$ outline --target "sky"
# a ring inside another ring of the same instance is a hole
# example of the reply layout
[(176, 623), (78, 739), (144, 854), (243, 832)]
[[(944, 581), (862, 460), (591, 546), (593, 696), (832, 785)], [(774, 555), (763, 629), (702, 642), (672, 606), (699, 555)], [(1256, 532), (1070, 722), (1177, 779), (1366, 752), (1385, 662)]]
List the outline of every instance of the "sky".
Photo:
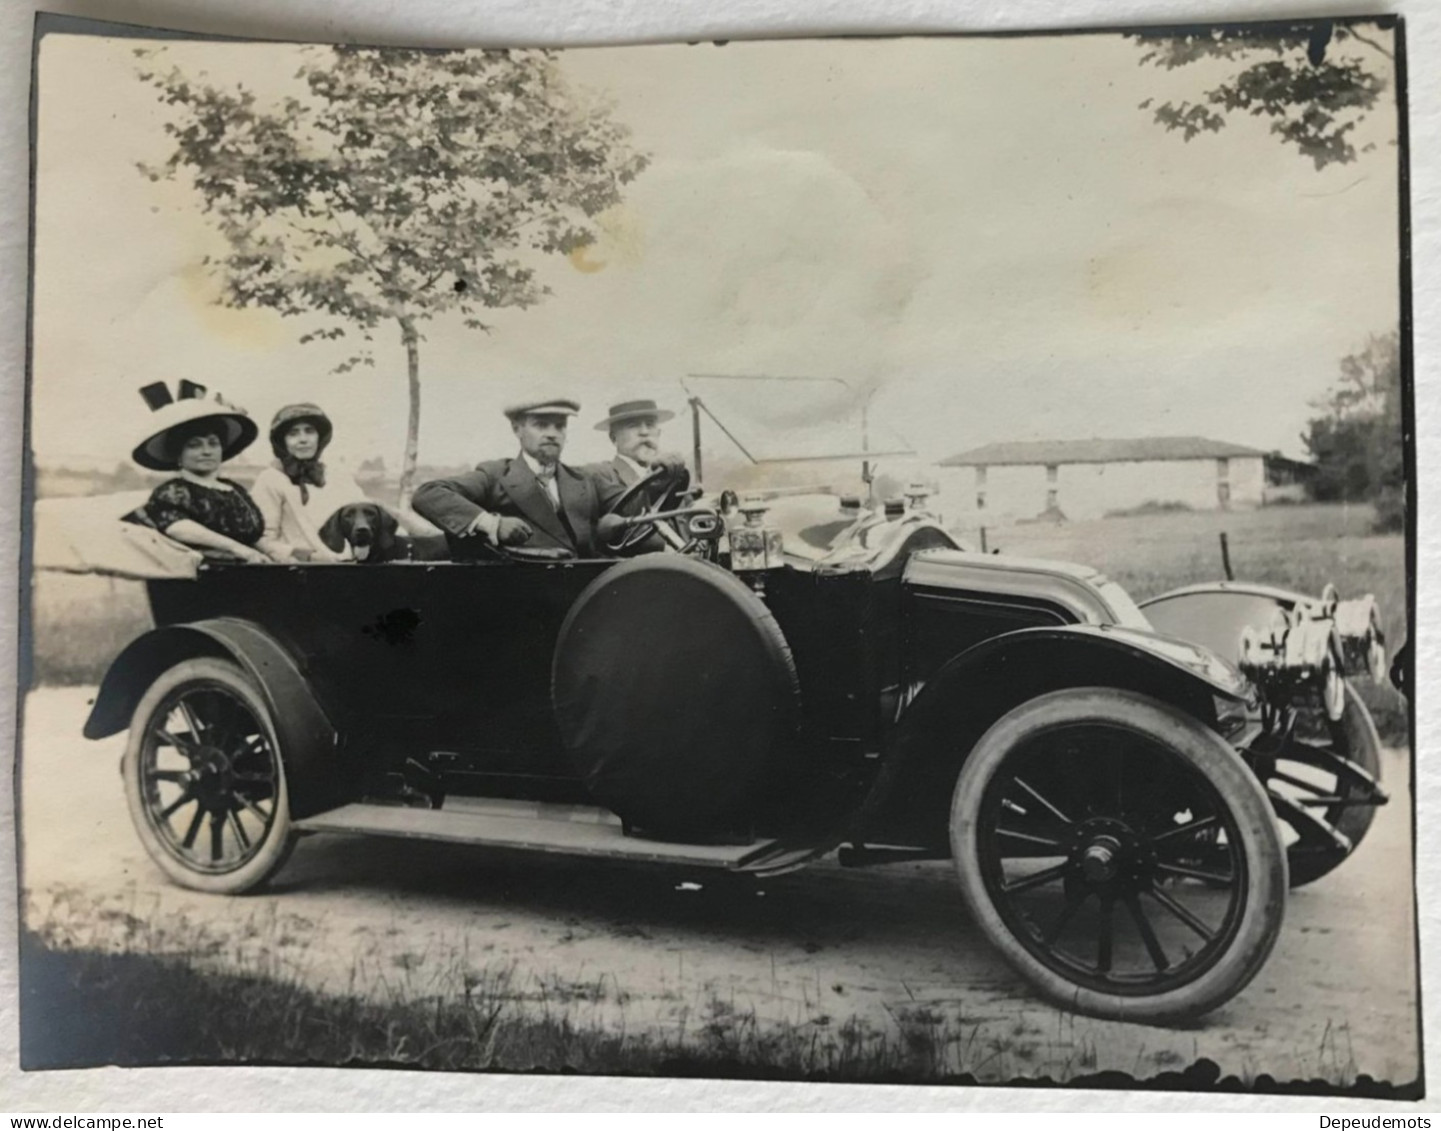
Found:
[[(583, 403), (566, 455), (574, 463), (607, 455), (606, 437), (591, 427), (610, 403), (648, 395), (680, 413), (689, 374), (805, 376), (810, 382), (688, 381), (755, 455), (772, 458), (856, 449), (861, 401), (868, 401), (871, 447), (913, 449), (907, 468), (996, 441), (1193, 434), (1303, 456), (1299, 435), (1345, 356), (1396, 325), (1399, 311), (1395, 107), (1374, 114), (1357, 139), (1377, 146), (1354, 164), (1319, 171), (1251, 120), (1187, 143), (1151, 123), (1144, 98), (1194, 98), (1215, 73), (1143, 69), (1138, 46), (1114, 35), (802, 41), (576, 49), (560, 56), (568, 80), (607, 97), (652, 163), (601, 222), (602, 239), (577, 262), (555, 257), (543, 272), (554, 293), (538, 308), (493, 313), (489, 335), (446, 320), (428, 325), (422, 349), (422, 462), (461, 464), (514, 451), (500, 406), (528, 393), (570, 395)], [(288, 401), (318, 400), (337, 422), (336, 452), (399, 466), (407, 407), (400, 337), (381, 331), (375, 369), (332, 375), (344, 347), (296, 341), (322, 321), (220, 307), (200, 259), (221, 246), (185, 185), (149, 182), (135, 166), (165, 158), (164, 110), (137, 76), (133, 40), (47, 36), (40, 55), (32, 437), (40, 464), (124, 461), (146, 425), (140, 385), (189, 376), (245, 406), (263, 422)], [(268, 94), (286, 91), (300, 57), (287, 45), (170, 44), (176, 65)], [(684, 417), (669, 425), (667, 446), (688, 449)], [(729, 448), (707, 421), (708, 447)]]

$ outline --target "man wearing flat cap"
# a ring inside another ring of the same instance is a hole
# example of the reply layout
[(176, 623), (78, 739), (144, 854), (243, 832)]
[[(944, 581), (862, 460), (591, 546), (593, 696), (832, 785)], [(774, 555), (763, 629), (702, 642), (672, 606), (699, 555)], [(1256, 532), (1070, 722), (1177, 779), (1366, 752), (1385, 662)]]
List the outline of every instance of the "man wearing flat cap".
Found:
[(560, 462), (570, 418), (579, 412), (579, 403), (569, 398), (553, 398), (512, 404), (504, 410), (520, 445), (518, 457), (483, 462), (473, 470), (454, 478), (427, 482), (418, 489), (411, 504), (416, 512), (445, 531), (454, 557), (470, 557), (477, 543), (565, 550), (579, 557), (606, 556), (595, 536), (596, 523), (625, 490), (622, 485)]

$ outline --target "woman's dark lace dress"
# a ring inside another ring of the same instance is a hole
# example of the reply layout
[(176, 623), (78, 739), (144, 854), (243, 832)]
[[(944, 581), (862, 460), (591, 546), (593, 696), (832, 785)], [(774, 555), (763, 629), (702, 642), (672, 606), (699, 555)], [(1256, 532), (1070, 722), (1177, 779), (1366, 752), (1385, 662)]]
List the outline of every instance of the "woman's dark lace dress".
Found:
[(152, 524), (162, 532), (178, 520), (188, 519), (247, 546), (254, 546), (264, 532), (264, 522), (260, 512), (246, 491), (239, 485), (228, 479), (218, 480), (231, 487), (228, 491), (203, 486), (182, 478), (174, 478), (156, 488), (143, 509)]

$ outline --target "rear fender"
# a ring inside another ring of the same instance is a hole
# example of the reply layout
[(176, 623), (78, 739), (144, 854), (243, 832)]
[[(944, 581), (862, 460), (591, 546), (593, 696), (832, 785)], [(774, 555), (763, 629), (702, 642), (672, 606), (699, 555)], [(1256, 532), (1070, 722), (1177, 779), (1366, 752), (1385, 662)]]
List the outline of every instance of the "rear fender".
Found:
[(251, 622), (233, 618), (218, 618), (156, 629), (132, 642), (113, 662), (103, 680), (83, 732), (90, 739), (102, 738), (127, 729), (140, 698), (159, 675), (184, 660), (205, 656), (229, 659), (239, 664), (255, 682), (267, 704), (282, 749), (291, 813), (298, 820), (338, 803), (337, 731), (315, 698), (293, 658), (273, 637)]
[(1073, 625), (1025, 629), (986, 640), (949, 660), (914, 698), (893, 733), (877, 781), (861, 813), (862, 838), (878, 842), (943, 846), (948, 842), (947, 817), (956, 776), (969, 751), (990, 726), (1016, 706), (1045, 693), (1075, 687), (1106, 687), (1139, 692), (1184, 710), (1209, 728), (1218, 726), (1217, 698), (1243, 704), (1251, 699), (1250, 685), (1231, 665), (1186, 642), (1114, 626)]

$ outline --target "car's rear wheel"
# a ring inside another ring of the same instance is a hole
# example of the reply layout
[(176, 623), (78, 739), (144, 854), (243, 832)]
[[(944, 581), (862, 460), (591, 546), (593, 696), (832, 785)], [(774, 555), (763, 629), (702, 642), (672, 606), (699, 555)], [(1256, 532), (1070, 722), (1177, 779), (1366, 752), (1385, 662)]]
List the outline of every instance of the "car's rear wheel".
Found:
[[(967, 906), (991, 942), (1044, 996), (1064, 1007), (1103, 1017), (1153, 1023), (1185, 1022), (1216, 1008), (1239, 992), (1262, 967), (1280, 932), (1287, 885), (1286, 858), (1267, 796), (1238, 754), (1212, 731), (1172, 707), (1138, 694), (1102, 687), (1052, 692), (1021, 705), (993, 725), (969, 753), (956, 784), (951, 815), (952, 850)], [(1206, 854), (1198, 857), (1196, 845), (1199, 833), (1210, 833)]]
[(294, 843), (281, 752), (267, 705), (251, 679), (233, 662), (201, 656), (167, 669), (150, 687), (135, 709), (122, 769), (133, 824), (149, 855), (171, 880), (185, 887), (218, 894), (239, 894), (263, 884), (284, 864)]

